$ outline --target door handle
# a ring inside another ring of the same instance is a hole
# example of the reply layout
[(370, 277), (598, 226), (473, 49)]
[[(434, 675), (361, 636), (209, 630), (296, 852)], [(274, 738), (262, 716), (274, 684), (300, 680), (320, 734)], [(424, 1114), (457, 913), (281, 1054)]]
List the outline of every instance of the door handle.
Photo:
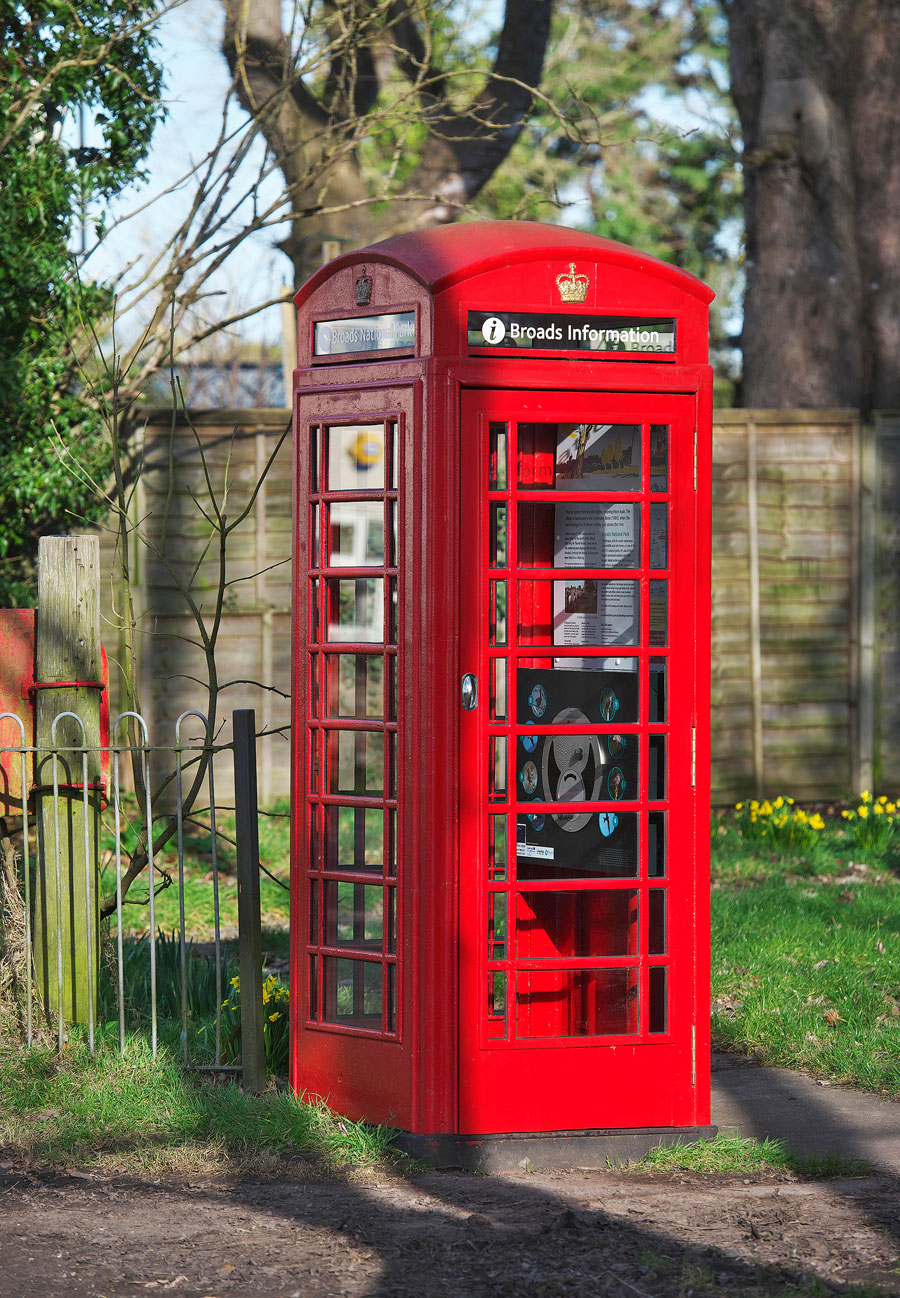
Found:
[(463, 675), (461, 683), (461, 703), (464, 710), (475, 710), (478, 700), (478, 687), (477, 676), (472, 673), (467, 673)]

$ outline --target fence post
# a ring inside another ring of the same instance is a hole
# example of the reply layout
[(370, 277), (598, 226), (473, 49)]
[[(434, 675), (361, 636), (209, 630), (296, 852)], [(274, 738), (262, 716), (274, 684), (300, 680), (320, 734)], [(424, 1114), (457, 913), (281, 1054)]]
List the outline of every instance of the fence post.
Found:
[[(63, 1020), (88, 1024), (93, 1047), (99, 965), (99, 824), (101, 769), (100, 741), (101, 676), (99, 539), (95, 536), (47, 537), (39, 539), (35, 666), (35, 770), (38, 859), (34, 949), (38, 988), (49, 1013), (56, 1015), (61, 1044)], [(48, 749), (67, 749), (56, 760)], [(81, 722), (69, 715), (53, 723), (63, 713), (76, 713)]]
[(262, 947), (261, 928), (255, 712), (252, 708), (233, 711), (233, 735), (239, 942), (240, 961), (242, 1061), (244, 1086), (250, 1091), (261, 1092), (266, 1088), (266, 1075), (262, 989)]

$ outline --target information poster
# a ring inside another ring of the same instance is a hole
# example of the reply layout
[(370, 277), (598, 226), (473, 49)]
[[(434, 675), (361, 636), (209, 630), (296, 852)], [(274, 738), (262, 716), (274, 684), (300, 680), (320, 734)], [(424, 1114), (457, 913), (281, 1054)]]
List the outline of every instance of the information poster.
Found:
[(578, 491), (636, 492), (640, 490), (640, 425), (579, 424), (559, 426), (556, 454), (555, 486), (557, 490)]
[(605, 568), (638, 567), (640, 539), (638, 522), (639, 508), (629, 502), (560, 502), (555, 509), (555, 541), (554, 566), (560, 568)]

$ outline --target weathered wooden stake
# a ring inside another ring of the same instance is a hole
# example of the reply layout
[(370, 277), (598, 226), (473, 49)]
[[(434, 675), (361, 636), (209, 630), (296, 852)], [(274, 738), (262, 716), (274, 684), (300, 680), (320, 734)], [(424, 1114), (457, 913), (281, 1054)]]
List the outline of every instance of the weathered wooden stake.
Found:
[(57, 1021), (62, 1039), (64, 1021), (89, 1024), (91, 1043), (96, 1015), (99, 937), (98, 914), (100, 787), (101, 783), (100, 728), (101, 679), (99, 542), (97, 537), (49, 537), (39, 540), (35, 672), (35, 770), (38, 859), (34, 943), (38, 987), (48, 1013)]

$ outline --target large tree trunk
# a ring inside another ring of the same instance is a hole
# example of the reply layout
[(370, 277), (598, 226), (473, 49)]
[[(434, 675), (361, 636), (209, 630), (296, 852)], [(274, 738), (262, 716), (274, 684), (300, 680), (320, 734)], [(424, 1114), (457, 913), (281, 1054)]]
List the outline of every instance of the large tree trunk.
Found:
[(900, 71), (900, 14), (895, 0), (730, 0), (732, 87), (745, 138), (746, 287), (744, 329), (744, 403), (751, 406), (872, 408), (900, 404), (900, 232), (897, 217), (900, 188), (900, 120), (895, 89)]
[[(283, 29), (281, 0), (223, 0), (226, 18), (223, 47), (242, 106), (257, 119), (283, 175), (293, 212), (290, 235), (281, 245), (292, 260), (298, 286), (319, 265), (323, 243), (335, 241), (344, 251), (402, 231), (455, 220), (507, 156), (527, 119), (540, 78), (549, 35), (552, 0), (507, 0), (504, 24), (493, 68), (479, 94), (461, 108), (443, 71), (432, 65), (428, 33), (421, 28), (429, 6), (416, 0), (400, 0), (387, 5), (370, 0), (335, 0), (319, 15), (324, 23), (331, 14), (328, 78), (320, 71), (315, 95), (306, 83)], [(391, 129), (402, 134), (412, 121), (428, 129), (418, 166), (401, 187), (387, 178), (366, 185), (356, 148), (366, 133)], [(378, 100), (379, 92), (389, 75), (406, 78), (406, 93), (396, 92), (396, 107)]]

